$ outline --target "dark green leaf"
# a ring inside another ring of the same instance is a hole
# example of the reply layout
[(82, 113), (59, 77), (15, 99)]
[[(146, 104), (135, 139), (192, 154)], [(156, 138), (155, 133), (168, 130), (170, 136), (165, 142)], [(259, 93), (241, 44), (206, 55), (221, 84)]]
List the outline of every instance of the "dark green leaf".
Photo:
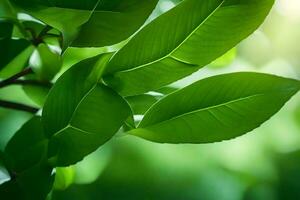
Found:
[(45, 157), (47, 150), (47, 138), (45, 137), (40, 117), (34, 117), (22, 126), (16, 133), (6, 146), (4, 153), (7, 158), (7, 162), (9, 169), (17, 173), (21, 172), (39, 163)]
[(13, 24), (7, 21), (1, 22), (0, 20), (0, 44), (2, 48), (1, 49), (0, 53), (1, 57), (0, 62), (0, 70), (8, 63), (11, 58), (8, 58), (7, 55), (7, 50), (4, 48), (2, 47), (7, 47), (10, 45), (12, 32), (13, 30)]
[(107, 61), (112, 56), (109, 54), (105, 54), (82, 61), (63, 74), (50, 91), (43, 110), (43, 120), (46, 133), (50, 140), (48, 156), (53, 165), (60, 166), (65, 166), (76, 163), (88, 154), (94, 151), (112, 137), (116, 133), (130, 113), (130, 109), (126, 101), (111, 89), (97, 82), (101, 75)]
[(6, 78), (17, 72), (18, 72), (26, 65), (30, 55), (32, 51), (32, 49), (29, 45), (31, 44), (27, 41), (22, 39), (12, 39), (13, 24), (7, 21), (1, 21), (0, 19), (0, 47), (1, 45), (0, 52), (0, 78)]
[(11, 180), (0, 185), (0, 193), (1, 199), (8, 200), (45, 200), (48, 194), (51, 189), (54, 179), (53, 175), (51, 175), (52, 171), (52, 168), (45, 166), (37, 165), (19, 174)]
[(40, 117), (34, 117), (25, 124), (13, 137), (8, 143), (4, 153), (5, 159), (5, 163), (11, 174), (11, 180), (0, 185), (0, 194), (1, 198), (30, 200), (34, 199), (39, 200), (44, 200), (51, 188), (53, 177), (51, 176), (52, 168), (46, 165), (45, 161), (47, 150), (47, 139), (44, 134)]
[(273, 4), (274, 0), (247, 0), (242, 1), (232, 0), (185, 0), (173, 9), (162, 15), (147, 25), (139, 32), (118, 52), (113, 57), (107, 68), (108, 75), (105, 80), (119, 92), (126, 96), (139, 94), (156, 89), (180, 79), (196, 71), (214, 60), (232, 48), (242, 40), (251, 34), (264, 20)]
[[(7, 19), (10, 20), (15, 20), (17, 17), (15, 12), (12, 6), (9, 1), (10, 0), (1, 0), (0, 5), (0, 21), (4, 19), (7, 20)], [(1, 28), (0, 30), (2, 31)]]
[(234, 73), (232, 74), (220, 75), (201, 80), (185, 88), (171, 94), (161, 100), (152, 106), (138, 126), (138, 129), (130, 131), (129, 133), (152, 141), (164, 143), (205, 143), (216, 142), (237, 137), (250, 131), (258, 127), (273, 115), (300, 89), (300, 85), (299, 81), (279, 77), (265, 74), (253, 73)]

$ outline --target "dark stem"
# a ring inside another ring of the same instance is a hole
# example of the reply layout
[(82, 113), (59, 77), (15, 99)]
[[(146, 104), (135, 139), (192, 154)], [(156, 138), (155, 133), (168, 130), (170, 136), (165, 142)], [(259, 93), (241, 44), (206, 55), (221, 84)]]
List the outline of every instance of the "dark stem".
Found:
[(51, 26), (47, 25), (48, 26), (44, 26), (46, 27), (39, 33), (38, 38), (42, 38), (43, 36), (47, 34), (47, 32), (51, 30), (53, 28)]
[(8, 85), (13, 84), (14, 81), (23, 76), (33, 73), (33, 72), (31, 68), (27, 68), (22, 71), (16, 74), (9, 78), (2, 81), (0, 81), (0, 88), (2, 88)]
[(12, 109), (23, 111), (35, 114), (36, 113), (37, 113), (39, 109), (37, 108), (22, 104), (18, 103), (10, 102), (11, 101), (0, 100), (0, 107), (2, 107)]
[(48, 25), (46, 26), (45, 26), (43, 30), (39, 33), (39, 35), (33, 38), (32, 43), (36, 46), (37, 46), (42, 43), (44, 42), (43, 39), (43, 38), (52, 28), (52, 27)]
[(20, 85), (29, 85), (42, 86), (47, 88), (51, 88), (52, 86), (53, 85), (49, 82), (45, 82), (34, 80), (13, 80), (15, 81), (11, 82), (11, 84)]
[(58, 34), (48, 33), (47, 34), (43, 36), (43, 39), (51, 37), (59, 37), (62, 35)]

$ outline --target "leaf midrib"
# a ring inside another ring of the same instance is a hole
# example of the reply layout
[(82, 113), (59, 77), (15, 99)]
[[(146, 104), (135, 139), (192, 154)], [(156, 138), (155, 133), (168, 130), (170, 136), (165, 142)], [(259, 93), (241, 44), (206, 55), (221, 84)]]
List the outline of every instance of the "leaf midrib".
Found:
[[(137, 127), (138, 129), (141, 128), (141, 129), (153, 126), (156, 126), (160, 124), (165, 123), (169, 121), (175, 120), (188, 115), (196, 113), (203, 111), (209, 110), (211, 109), (220, 107), (225, 106), (228, 104), (234, 103), (250, 99), (255, 98), (260, 96), (264, 96), (270, 94), (268, 93), (258, 93), (260, 94), (251, 95), (244, 97), (229, 101), (219, 104), (211, 106), (204, 108), (198, 109), (182, 114), (172, 117), (169, 119), (161, 121), (157, 123), (147, 125), (143, 127), (139, 127), (139, 126), (143, 120), (140, 123)], [(279, 92), (286, 92), (291, 91), (293, 90), (283, 90)], [(274, 93), (278, 93), (276, 92), (271, 92)], [(155, 106), (155, 105), (156, 104), (152, 105)], [(145, 116), (147, 114), (146, 112)]]
[[(196, 65), (194, 64), (176, 57), (173, 55), (172, 54), (182, 46), (205, 22), (206, 24), (207, 20), (209, 20), (211, 16), (212, 16), (217, 12), (219, 8), (221, 8), (224, 3), (227, 0), (222, 0), (218, 6), (200, 23), (183, 41), (175, 48), (164, 56), (156, 60), (143, 64), (139, 66), (134, 67), (129, 69), (123, 70), (117, 72), (115, 73), (127, 72), (139, 69), (155, 63), (158, 62), (159, 62), (166, 58), (170, 57), (178, 61), (179, 62), (183, 62), (181, 63), (192, 65)], [(114, 56), (110, 59), (112, 60)]]
[(85, 133), (94, 134), (91, 132), (89, 132), (81, 129), (77, 127), (72, 125), (72, 123), (71, 123), (75, 115), (81, 104), (94, 89), (96, 88), (97, 84), (94, 84), (81, 99), (78, 103), (73, 112), (68, 122), (65, 126), (54, 133), (51, 137), (55, 137), (62, 133), (69, 128), (73, 128), (77, 130), (81, 131)]

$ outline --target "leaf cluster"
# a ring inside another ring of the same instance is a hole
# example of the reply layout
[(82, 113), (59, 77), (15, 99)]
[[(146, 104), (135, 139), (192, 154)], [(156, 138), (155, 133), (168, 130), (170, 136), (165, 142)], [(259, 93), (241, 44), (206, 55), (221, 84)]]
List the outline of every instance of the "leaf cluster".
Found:
[[(10, 180), (0, 185), (1, 199), (44, 199), (52, 189), (55, 175), (58, 181), (63, 178), (63, 169), (80, 161), (118, 134), (132, 135), (151, 141), (161, 143), (190, 143), (197, 144), (218, 142), (238, 137), (260, 126), (278, 111), (300, 88), (300, 81), (267, 74), (243, 72), (213, 76), (196, 82), (183, 88), (171, 88), (170, 84), (192, 74), (215, 60), (233, 48), (257, 29), (267, 16), (275, 0), (184, 0), (171, 9), (152, 20), (147, 20), (157, 4), (159, 0), (47, 0), (1, 0), (0, 5), (0, 85), (0, 89), (14, 84), (21, 85), (24, 92), (35, 103), (36, 107), (0, 100), (0, 106), (32, 112), (33, 117), (17, 131), (1, 153), (1, 159), (9, 174)], [(69, 52), (89, 48), (87, 55), (80, 54), (82, 58), (74, 61), (70, 68), (64, 64)], [(55, 186), (66, 184), (59, 182)]]

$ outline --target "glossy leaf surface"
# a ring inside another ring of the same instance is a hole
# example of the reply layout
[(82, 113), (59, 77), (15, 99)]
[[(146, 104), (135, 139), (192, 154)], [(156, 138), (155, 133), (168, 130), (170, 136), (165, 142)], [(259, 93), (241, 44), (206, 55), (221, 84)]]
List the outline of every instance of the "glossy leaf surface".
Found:
[(50, 139), (48, 156), (53, 165), (60, 166), (65, 166), (76, 163), (88, 154), (94, 151), (112, 137), (116, 133), (130, 113), (130, 108), (124, 99), (111, 89), (97, 82), (110, 55), (106, 54), (85, 60), (77, 64), (63, 74), (50, 91), (43, 110), (43, 121), (46, 133)]
[(180, 79), (191, 74), (214, 60), (232, 48), (258, 28), (265, 18), (273, 4), (274, 0), (243, 0), (239, 1), (235, 0), (185, 0), (177, 6), (154, 20), (146, 26), (139, 32), (118, 52), (113, 57), (107, 69), (108, 76), (104, 80), (122, 94), (127, 96), (139, 94), (156, 89)]
[(152, 106), (138, 126), (138, 129), (130, 131), (129, 133), (152, 141), (164, 143), (206, 143), (217, 142), (234, 138), (244, 134), (258, 127), (273, 115), (300, 89), (300, 85), (299, 81), (265, 74), (253, 73), (235, 73), (216, 76), (201, 80), (195, 83), (169, 95)]

